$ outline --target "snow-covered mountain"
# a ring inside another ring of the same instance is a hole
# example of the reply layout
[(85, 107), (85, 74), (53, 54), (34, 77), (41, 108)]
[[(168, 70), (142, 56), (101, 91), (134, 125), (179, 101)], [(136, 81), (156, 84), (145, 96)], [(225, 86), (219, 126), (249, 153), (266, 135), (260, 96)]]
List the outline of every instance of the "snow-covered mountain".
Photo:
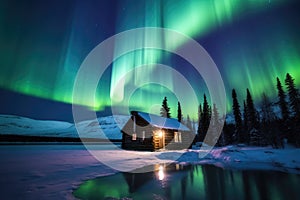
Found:
[[(129, 116), (119, 115), (115, 115), (113, 116), (102, 117), (98, 118), (98, 122), (95, 120), (90, 120), (81, 122), (77, 124), (77, 129), (80, 134), (80, 137), (93, 138), (104, 138), (106, 137), (110, 139), (122, 139), (121, 130), (130, 117)], [(99, 124), (101, 128), (101, 132), (99, 129)], [(70, 128), (74, 128), (74, 126)]]
[[(58, 121), (42, 120), (36, 120), (28, 118), (11, 115), (0, 115), (0, 134), (13, 135), (39, 136), (58, 137), (69, 137), (78, 138), (79, 136), (74, 124), (67, 122)], [(129, 116), (119, 115), (103, 117), (98, 118), (98, 122), (95, 120), (84, 121), (77, 124), (78, 131), (80, 132), (80, 137), (87, 138), (105, 138), (105, 136), (110, 139), (121, 139), (121, 134), (120, 129), (122, 128), (129, 118)], [(102, 131), (99, 131), (99, 124), (100, 126)]]

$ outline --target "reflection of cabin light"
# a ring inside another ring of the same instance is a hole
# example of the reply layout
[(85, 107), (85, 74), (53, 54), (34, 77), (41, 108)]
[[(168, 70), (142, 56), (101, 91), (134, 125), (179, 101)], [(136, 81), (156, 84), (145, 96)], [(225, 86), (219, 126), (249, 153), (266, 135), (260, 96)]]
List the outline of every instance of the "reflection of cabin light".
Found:
[(160, 166), (159, 169), (158, 176), (159, 180), (163, 180), (164, 179), (164, 175), (163, 166)]
[(163, 137), (163, 133), (164, 132), (160, 131), (159, 130), (158, 135), (161, 139)]

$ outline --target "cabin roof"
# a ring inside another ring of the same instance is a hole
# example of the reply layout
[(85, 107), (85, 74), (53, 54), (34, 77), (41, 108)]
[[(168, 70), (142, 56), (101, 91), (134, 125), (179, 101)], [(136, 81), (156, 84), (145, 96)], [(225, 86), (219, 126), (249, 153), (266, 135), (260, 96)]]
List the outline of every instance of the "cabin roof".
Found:
[(177, 120), (177, 119), (170, 118), (166, 118), (156, 115), (148, 113), (135, 111), (132, 111), (131, 114), (134, 115), (138, 115), (150, 124), (156, 127), (165, 129), (176, 130), (186, 131), (190, 131), (190, 129), (188, 128)]

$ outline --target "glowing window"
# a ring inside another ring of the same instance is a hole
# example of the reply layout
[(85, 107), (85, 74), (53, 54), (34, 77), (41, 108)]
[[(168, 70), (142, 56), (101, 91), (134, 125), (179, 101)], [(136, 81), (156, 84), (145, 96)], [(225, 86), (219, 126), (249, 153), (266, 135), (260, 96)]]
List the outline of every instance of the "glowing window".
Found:
[(181, 132), (178, 132), (178, 142), (181, 143), (182, 141)]
[(134, 133), (132, 135), (132, 140), (136, 140), (137, 139), (137, 135), (138, 134)]
[(174, 142), (177, 143), (181, 143), (182, 141), (181, 132), (174, 132)]
[(142, 140), (145, 140), (145, 131), (142, 131)]
[(177, 143), (178, 143), (178, 132), (174, 132), (174, 142)]

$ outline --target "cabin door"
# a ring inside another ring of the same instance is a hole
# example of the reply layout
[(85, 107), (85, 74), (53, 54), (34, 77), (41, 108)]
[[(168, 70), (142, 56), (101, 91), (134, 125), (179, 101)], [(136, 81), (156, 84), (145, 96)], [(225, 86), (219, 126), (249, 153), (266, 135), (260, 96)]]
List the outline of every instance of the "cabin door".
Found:
[(155, 149), (163, 149), (164, 147), (164, 137), (165, 139), (164, 135), (164, 131), (163, 133), (160, 129), (160, 131), (155, 131), (154, 134), (154, 141)]
[(159, 137), (159, 149), (162, 149), (163, 147), (163, 138), (161, 137)]

